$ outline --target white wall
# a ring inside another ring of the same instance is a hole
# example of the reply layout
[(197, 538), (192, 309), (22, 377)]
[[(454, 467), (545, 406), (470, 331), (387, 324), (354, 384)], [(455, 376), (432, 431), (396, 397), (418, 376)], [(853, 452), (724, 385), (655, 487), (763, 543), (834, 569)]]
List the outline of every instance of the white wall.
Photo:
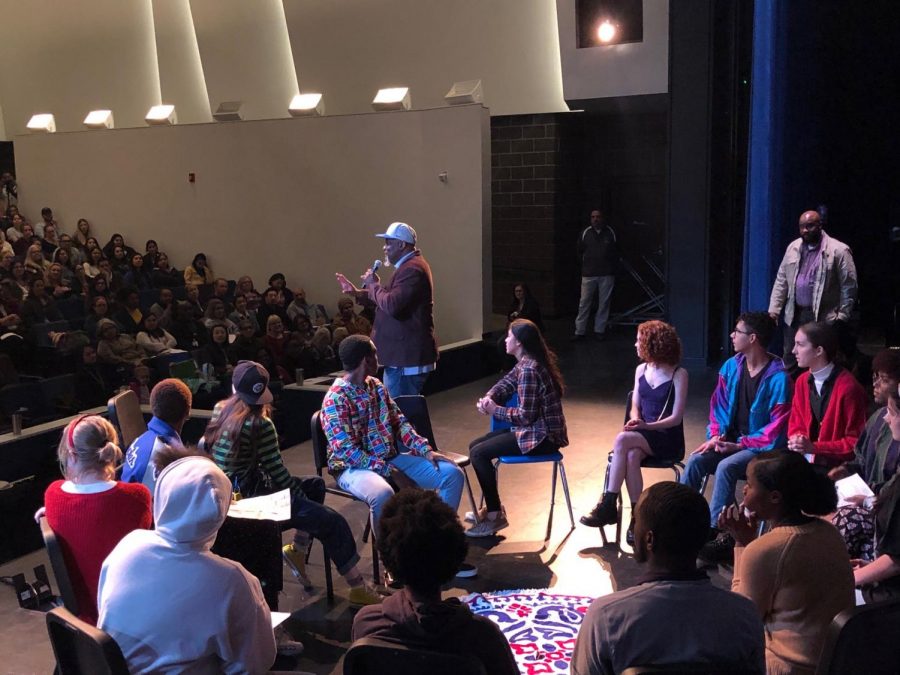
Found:
[(575, 0), (556, 0), (563, 84), (566, 101), (620, 96), (668, 93), (668, 0), (643, 0), (643, 42), (577, 49)]
[(411, 87), (413, 107), (422, 108), (444, 105), (443, 97), (455, 81), (483, 79), (484, 102), (494, 115), (564, 111), (554, 0), (283, 0), (301, 90), (326, 92), (326, 111), (342, 113), (368, 110), (376, 91), (382, 87), (403, 85)]
[(159, 81), (155, 48), (151, 0), (91, 0), (87, 2), (61, 2), (57, 0), (29, 0), (25, 2), (3, 0), (0, 7), (0, 103), (3, 107), (7, 133), (10, 138), (25, 132), (25, 126), (33, 113), (50, 112), (55, 114), (58, 130), (81, 130), (83, 119), (91, 109), (113, 108), (116, 123), (121, 126), (142, 126), (145, 113), (159, 98)]
[[(373, 236), (398, 219), (415, 226), (423, 252), (432, 264), (436, 287), (436, 320), (439, 339), (443, 344), (481, 336), (485, 299), (490, 297), (490, 277), (483, 271), (483, 258), (490, 255), (489, 238), (483, 247), (490, 173), (483, 147), (488, 141), (487, 111), (479, 105), (425, 111), (80, 132), (24, 136), (15, 141), (22, 210), (29, 215), (50, 204), (68, 232), (79, 217), (89, 218), (102, 245), (113, 232), (121, 232), (129, 243), (142, 249), (146, 239), (155, 238), (180, 269), (199, 251), (206, 252), (216, 273), (233, 279), (248, 272), (260, 288), (275, 270), (285, 273), (291, 286), (304, 285), (312, 299), (334, 307), (340, 292), (333, 277), (336, 270), (355, 278), (381, 255), (381, 241)], [(437, 180), (441, 171), (448, 171), (447, 183)], [(188, 183), (188, 172), (196, 173), (196, 184)]]
[(288, 116), (287, 107), (298, 88), (282, 0), (191, 0), (191, 8), (212, 112), (224, 101), (243, 100), (242, 113), (245, 119), (262, 119)]
[(209, 98), (189, 0), (153, 0), (152, 4), (161, 94), (161, 102), (175, 105), (177, 118), (180, 123), (212, 122)]
[(667, 92), (668, 0), (644, 0), (644, 43), (575, 50), (574, 0), (75, 0), (0, 0), (0, 99), (9, 138), (25, 133), (25, 124), (34, 112), (54, 112), (59, 131), (77, 131), (90, 108), (113, 108), (117, 127), (143, 126), (145, 111), (162, 98), (176, 105), (179, 122), (203, 122), (222, 100), (244, 100), (244, 119), (284, 117), (288, 100), (298, 90), (325, 92), (328, 114), (366, 113), (377, 88), (400, 84), (412, 87), (413, 108), (422, 109), (444, 105), (443, 96), (456, 80), (483, 79), (485, 105), (496, 115), (567, 111), (565, 100)]

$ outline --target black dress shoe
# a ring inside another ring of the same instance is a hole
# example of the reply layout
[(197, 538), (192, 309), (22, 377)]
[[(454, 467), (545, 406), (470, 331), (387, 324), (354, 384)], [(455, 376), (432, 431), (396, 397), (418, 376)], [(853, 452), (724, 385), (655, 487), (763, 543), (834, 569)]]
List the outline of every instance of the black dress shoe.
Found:
[(701, 549), (698, 556), (703, 562), (714, 564), (726, 563), (733, 564), (734, 556), (735, 541), (729, 533), (725, 532), (720, 532), (716, 538), (706, 543)]

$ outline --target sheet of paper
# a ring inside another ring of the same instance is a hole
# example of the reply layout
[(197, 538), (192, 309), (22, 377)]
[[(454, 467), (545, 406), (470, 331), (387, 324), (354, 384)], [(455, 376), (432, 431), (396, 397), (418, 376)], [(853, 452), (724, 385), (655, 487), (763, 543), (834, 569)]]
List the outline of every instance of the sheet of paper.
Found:
[(274, 629), (286, 620), (292, 615), (287, 612), (281, 612), (273, 611), (270, 612), (271, 616), (272, 628)]
[(858, 474), (854, 474), (846, 478), (840, 480), (835, 483), (838, 497), (838, 505), (839, 507), (854, 503), (847, 500), (851, 497), (861, 495), (864, 497), (870, 497), (875, 495), (862, 478)]
[(287, 521), (291, 516), (291, 503), (290, 490), (286, 489), (275, 493), (251, 498), (247, 498), (232, 502), (228, 512), (229, 517), (260, 520)]

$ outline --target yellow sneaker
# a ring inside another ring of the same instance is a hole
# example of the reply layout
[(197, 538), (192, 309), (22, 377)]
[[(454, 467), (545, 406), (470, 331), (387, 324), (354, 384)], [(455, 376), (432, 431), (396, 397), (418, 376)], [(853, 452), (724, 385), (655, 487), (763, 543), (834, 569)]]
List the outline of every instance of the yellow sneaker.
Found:
[(313, 585), (306, 573), (305, 563), (306, 561), (305, 553), (296, 548), (293, 543), (285, 545), (282, 549), (282, 555), (285, 562), (294, 575), (307, 591), (312, 589)]
[(382, 603), (384, 599), (370, 584), (364, 584), (350, 589), (348, 599), (351, 605), (357, 607), (378, 604)]

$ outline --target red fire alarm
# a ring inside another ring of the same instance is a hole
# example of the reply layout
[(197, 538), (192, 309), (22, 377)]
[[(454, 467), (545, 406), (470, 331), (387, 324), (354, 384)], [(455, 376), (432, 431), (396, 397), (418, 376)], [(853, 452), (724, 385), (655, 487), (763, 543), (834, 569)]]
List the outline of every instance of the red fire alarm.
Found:
[(189, 183), (195, 183), (195, 178), (196, 180), (195, 174), (194, 172), (190, 172), (188, 175), (188, 179)]

